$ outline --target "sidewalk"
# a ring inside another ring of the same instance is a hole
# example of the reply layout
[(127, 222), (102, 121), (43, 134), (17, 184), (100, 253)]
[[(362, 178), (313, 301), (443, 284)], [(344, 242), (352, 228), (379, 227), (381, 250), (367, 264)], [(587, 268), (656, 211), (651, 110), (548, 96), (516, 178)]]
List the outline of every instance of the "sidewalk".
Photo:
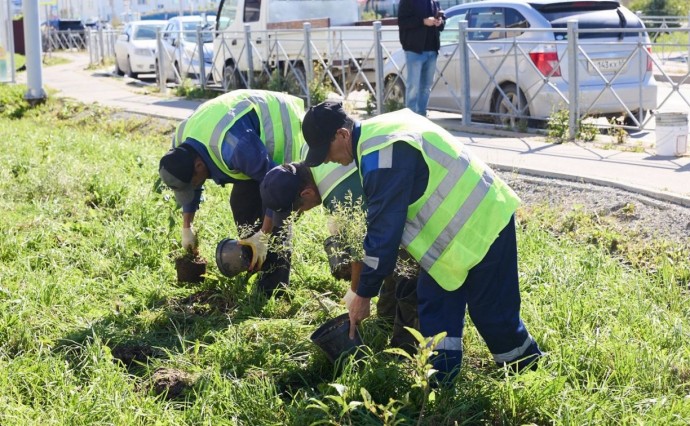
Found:
[[(494, 168), (539, 176), (559, 178), (610, 186), (644, 194), (654, 198), (690, 207), (690, 156), (676, 157), (657, 157), (652, 149), (639, 153), (592, 148), (591, 144), (579, 143), (554, 144), (548, 143), (540, 136), (500, 132), (496, 135), (481, 135), (462, 131), (459, 120), (447, 114), (431, 112), (430, 118), (456, 135), (482, 159)], [(87, 70), (88, 54), (64, 54), (72, 63), (43, 68), (43, 85), (45, 90), (56, 89), (59, 96), (69, 97), (85, 103), (96, 103), (136, 113), (181, 120), (188, 117), (201, 102), (170, 97), (151, 93), (151, 89), (141, 85), (130, 79), (113, 78), (107, 70)], [(26, 83), (26, 73), (20, 73), (19, 82)]]

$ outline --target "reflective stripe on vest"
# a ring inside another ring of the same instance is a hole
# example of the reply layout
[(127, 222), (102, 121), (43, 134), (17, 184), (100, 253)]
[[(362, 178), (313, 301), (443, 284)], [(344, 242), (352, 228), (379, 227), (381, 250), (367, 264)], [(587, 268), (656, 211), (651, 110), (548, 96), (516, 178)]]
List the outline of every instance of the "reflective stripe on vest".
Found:
[(175, 132), (175, 136), (173, 140), (173, 147), (175, 147), (179, 145), (185, 141), (181, 138), (183, 138), (184, 132), (185, 127), (188, 119), (186, 119), (179, 123), (177, 127), (177, 131)]
[(500, 231), (506, 226), (519, 203), (519, 198), (482, 162), (468, 152), (464, 145), (444, 130), (427, 120), (421, 119), (407, 109), (393, 113), (385, 114), (362, 122), (362, 131), (357, 149), (360, 162), (363, 156), (374, 151), (380, 151), (397, 141), (403, 141), (420, 150), (429, 169), (429, 180), (423, 196), (408, 207), (407, 219), (401, 243), (429, 274), (445, 289), (454, 290), (461, 286), (471, 268), (481, 261)]
[(324, 163), (311, 169), (314, 180), (318, 188), (321, 199), (325, 200), (332, 191), (344, 180), (355, 172), (357, 168), (356, 164), (353, 160), (348, 166), (343, 166), (338, 163)]
[[(262, 95), (252, 90), (236, 90), (203, 105), (189, 118), (180, 123), (176, 132), (177, 144), (182, 143), (188, 137), (192, 137), (207, 146), (212, 161), (222, 172), (236, 179), (245, 180), (250, 178), (244, 174), (228, 168), (222, 158), (223, 144), (228, 143), (235, 150), (238, 141), (228, 131), (238, 118), (243, 116), (250, 110), (256, 108), (261, 133), (260, 137), (271, 159), (276, 163), (289, 162), (298, 157), (303, 145), (304, 145), (299, 124), (303, 111), (303, 101), (296, 97), (280, 93), (266, 92)], [(207, 128), (211, 118), (217, 124), (211, 129)], [(223, 113), (218, 112), (223, 109)]]

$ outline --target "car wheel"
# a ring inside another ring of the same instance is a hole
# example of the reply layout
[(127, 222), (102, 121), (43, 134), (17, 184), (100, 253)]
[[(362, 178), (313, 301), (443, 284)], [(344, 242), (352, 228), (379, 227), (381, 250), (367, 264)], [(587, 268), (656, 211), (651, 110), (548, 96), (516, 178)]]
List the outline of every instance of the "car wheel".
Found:
[(528, 118), (530, 115), (528, 103), (522, 91), (518, 89), (513, 83), (501, 87), (505, 96), (498, 92), (496, 93), (492, 112), (495, 113), (495, 123), (507, 127), (516, 129), (528, 127)]
[(123, 76), (124, 75), (124, 71), (119, 67), (119, 64), (117, 58), (115, 58), (115, 71), (114, 69), (115, 74), (119, 76)]
[(138, 76), (138, 74), (134, 72), (133, 73), (130, 57), (129, 59), (129, 55), (127, 59), (128, 67), (128, 76), (132, 78), (137, 78)]
[(156, 59), (155, 64), (155, 65), (156, 85), (160, 86), (162, 80), (163, 81), (167, 84), (167, 78), (161, 75), (161, 68), (160, 70), (158, 59), (157, 61)]
[[(635, 119), (629, 115), (626, 114), (623, 120), (623, 125), (625, 126), (638, 128), (639, 127), (643, 127), (645, 121), (650, 114), (650, 110), (644, 110), (640, 116), (639, 110), (635, 110), (631, 112)], [(636, 119), (639, 123), (639, 125), (635, 121)]]
[(391, 76), (386, 81), (384, 87), (384, 91), (383, 112), (389, 112), (399, 110), (405, 108), (405, 85), (400, 76)]
[(223, 88), (225, 92), (233, 90), (245, 88), (239, 71), (233, 63), (229, 63), (224, 66), (223, 73)]
[(304, 65), (300, 62), (296, 63), (293, 63), (292, 67), (287, 66), (285, 77), (285, 90), (290, 94), (300, 97), (304, 97), (305, 94), (304, 85), (306, 85), (306, 73), (304, 67)]
[(173, 64), (174, 72), (174, 82), (177, 84), (181, 84), (181, 83), (183, 79), (178, 62), (176, 62)]

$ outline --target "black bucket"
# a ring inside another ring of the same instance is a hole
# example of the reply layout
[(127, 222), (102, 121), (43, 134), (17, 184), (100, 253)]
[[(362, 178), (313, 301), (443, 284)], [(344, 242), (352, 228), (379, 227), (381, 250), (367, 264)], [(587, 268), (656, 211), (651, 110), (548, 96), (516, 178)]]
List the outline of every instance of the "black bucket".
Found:
[(352, 341), (349, 337), (350, 322), (348, 312), (330, 320), (319, 327), (310, 337), (315, 344), (324, 351), (330, 361), (334, 363), (341, 357), (355, 353), (358, 347), (364, 345), (357, 329), (355, 332), (355, 337)]
[(233, 277), (239, 273), (247, 271), (251, 262), (252, 256), (252, 249), (247, 246), (238, 244), (237, 240), (226, 238), (219, 242), (216, 249), (216, 261), (219, 271), (224, 275), (228, 277)]

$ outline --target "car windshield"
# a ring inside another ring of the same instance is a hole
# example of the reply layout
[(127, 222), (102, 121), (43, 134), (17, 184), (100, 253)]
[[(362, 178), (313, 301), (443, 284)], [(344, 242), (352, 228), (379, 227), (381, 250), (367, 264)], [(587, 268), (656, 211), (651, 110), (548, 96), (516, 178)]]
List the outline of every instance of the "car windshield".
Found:
[(201, 34), (202, 42), (205, 43), (209, 42), (213, 42), (213, 30), (211, 22), (207, 23), (200, 21), (193, 22), (185, 22), (183, 25), (183, 41), (197, 43), (197, 37), (196, 32), (198, 27), (200, 27), (202, 31)]
[(161, 25), (157, 26), (151, 25), (146, 25), (142, 26), (138, 26), (134, 34), (133, 39), (138, 40), (156, 40), (156, 35), (157, 29), (162, 27)]
[[(536, 3), (531, 5), (548, 20), (554, 29), (566, 29), (568, 20), (577, 20), (579, 29), (586, 30), (596, 30), (616, 28), (642, 28), (643, 24), (634, 14), (621, 8), (617, 1), (573, 1), (540, 4)], [(605, 35), (598, 31), (580, 33), (578, 38), (600, 38)], [(622, 32), (620, 33), (607, 33), (612, 37), (639, 37), (639, 32)], [(555, 32), (556, 39), (567, 39), (567, 32)]]

